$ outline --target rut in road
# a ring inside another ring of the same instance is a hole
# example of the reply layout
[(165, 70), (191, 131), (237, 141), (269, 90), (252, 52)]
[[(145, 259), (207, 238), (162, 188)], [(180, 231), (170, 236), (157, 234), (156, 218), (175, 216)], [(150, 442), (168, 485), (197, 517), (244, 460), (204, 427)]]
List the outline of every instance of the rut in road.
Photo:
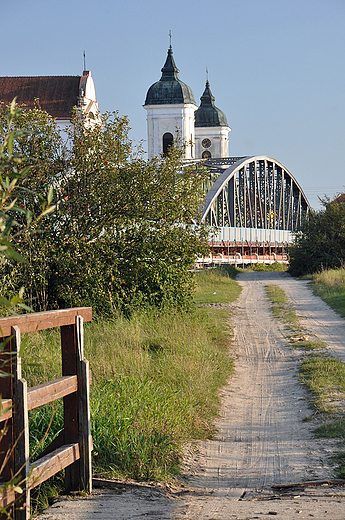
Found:
[(264, 285), (292, 279), (288, 275), (280, 273), (249, 273), (238, 276), (243, 290), (233, 309), (234, 343), (236, 357), (235, 374), (224, 391), (221, 415), (216, 425), (219, 433), (214, 441), (204, 442), (200, 448), (201, 454), (198, 462), (200, 470), (192, 478), (193, 485), (209, 488), (235, 488), (240, 493), (249, 489), (266, 488), (276, 484), (331, 477), (331, 472), (320, 461), (326, 454), (322, 448), (322, 443), (313, 438), (310, 425), (302, 419), (311, 412), (306, 401), (307, 392), (296, 377), (302, 354), (287, 345), (285, 325), (272, 316)]

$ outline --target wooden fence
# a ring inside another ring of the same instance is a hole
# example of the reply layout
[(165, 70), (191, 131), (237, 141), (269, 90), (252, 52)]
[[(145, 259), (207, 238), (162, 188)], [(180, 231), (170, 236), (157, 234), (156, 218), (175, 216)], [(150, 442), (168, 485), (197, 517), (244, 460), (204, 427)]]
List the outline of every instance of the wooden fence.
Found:
[[(5, 318), (0, 318), (0, 340), (3, 344), (0, 354), (0, 368), (5, 377), (0, 377), (0, 394), (2, 395), (0, 425), (2, 431), (0, 445), (0, 480), (4, 483), (16, 476), (20, 478), (22, 493), (16, 493), (12, 487), (4, 488), (0, 501), (15, 520), (27, 520), (30, 516), (30, 490), (65, 468), (65, 491), (84, 490), (91, 492), (92, 485), (91, 464), (92, 441), (90, 431), (89, 386), (90, 381), (89, 364), (84, 358), (83, 337), (83, 322), (92, 320), (92, 308), (76, 308), (63, 310), (43, 312)], [(22, 379), (20, 351), (21, 334), (60, 326), (61, 338), (62, 368), (62, 377), (28, 389), (26, 380)], [(33, 464), (29, 459), (29, 430), (28, 411), (54, 401), (63, 397), (64, 421), (64, 429)]]

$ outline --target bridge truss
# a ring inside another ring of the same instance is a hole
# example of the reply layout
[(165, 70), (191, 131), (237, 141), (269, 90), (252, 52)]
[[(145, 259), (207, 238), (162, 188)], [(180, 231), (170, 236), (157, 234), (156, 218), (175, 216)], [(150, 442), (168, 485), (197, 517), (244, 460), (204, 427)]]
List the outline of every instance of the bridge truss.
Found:
[(267, 156), (253, 156), (208, 160), (204, 166), (210, 170), (210, 176), (217, 177), (209, 190), (206, 197), (201, 219), (212, 226), (223, 227), (234, 227), (285, 230), (294, 231), (298, 230), (310, 211), (310, 206), (304, 193), (293, 175), (279, 162)]
[(209, 241), (212, 259), (212, 264), (216, 259), (220, 263), (253, 263), (260, 262), (271, 263), (278, 261), (286, 263), (288, 247), (293, 241), (293, 232), (299, 229), (311, 210), (309, 203), (299, 184), (290, 172), (279, 162), (267, 156), (252, 156), (207, 160), (205, 166), (209, 172), (209, 180), (206, 186), (207, 195), (202, 210), (201, 221), (205, 222), (213, 228)]

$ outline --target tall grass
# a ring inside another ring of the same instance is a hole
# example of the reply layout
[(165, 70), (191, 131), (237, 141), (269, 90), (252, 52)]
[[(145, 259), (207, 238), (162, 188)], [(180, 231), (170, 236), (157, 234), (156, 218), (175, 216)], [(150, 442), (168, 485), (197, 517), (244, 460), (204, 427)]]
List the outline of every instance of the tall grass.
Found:
[[(229, 350), (231, 340), (227, 320), (230, 312), (220, 309), (202, 307), (189, 313), (181, 314), (170, 309), (160, 311), (153, 309), (133, 313), (129, 320), (121, 316), (110, 321), (99, 321), (85, 325), (85, 353), (90, 362), (93, 378), (91, 393), (91, 424), (94, 447), (93, 456), (94, 474), (100, 476), (156, 480), (169, 479), (176, 475), (183, 448), (188, 440), (210, 438), (214, 432), (213, 422), (219, 407), (219, 388), (225, 384), (232, 370), (232, 362)], [(27, 335), (24, 340), (23, 373), (30, 386), (61, 376), (59, 336), (58, 331), (44, 331), (39, 333)], [(38, 410), (31, 418), (31, 451), (37, 449), (39, 440), (50, 421), (51, 409), (47, 407)], [(205, 285), (218, 286), (230, 302), (239, 292), (236, 284), (224, 270), (219, 278), (219, 272), (207, 273)], [(62, 427), (61, 405), (57, 404), (48, 440), (39, 449), (49, 443)], [(199, 289), (203, 286), (202, 276), (197, 280)]]
[(195, 302), (198, 304), (204, 304), (229, 303), (238, 297), (242, 289), (234, 279), (239, 271), (232, 265), (225, 265), (220, 268), (210, 269), (201, 271), (196, 274), (196, 285)]
[(337, 269), (324, 270), (316, 274), (312, 275), (314, 293), (322, 298), (326, 303), (343, 317), (345, 317), (345, 267)]

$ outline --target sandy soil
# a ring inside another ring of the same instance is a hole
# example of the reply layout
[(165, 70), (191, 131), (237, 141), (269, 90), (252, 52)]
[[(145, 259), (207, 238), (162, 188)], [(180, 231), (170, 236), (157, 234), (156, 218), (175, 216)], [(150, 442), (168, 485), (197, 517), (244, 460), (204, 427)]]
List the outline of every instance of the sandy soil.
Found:
[(219, 433), (214, 440), (200, 443), (197, 455), (186, 456), (184, 468), (185, 488), (163, 490), (158, 487), (132, 486), (122, 493), (114, 490), (99, 491), (92, 496), (79, 500), (63, 499), (56, 502), (41, 518), (45, 520), (111, 518), (122, 520), (147, 519), (203, 519), (214, 520), (268, 518), (275, 516), (285, 520), (305, 518), (345, 520), (345, 488), (325, 486), (310, 488), (294, 488), (280, 492), (270, 486), (317, 479), (327, 479), (333, 476), (328, 463), (329, 456), (337, 449), (337, 441), (314, 440), (312, 432), (315, 425), (302, 419), (312, 411), (308, 408), (307, 392), (296, 377), (302, 353), (287, 346), (285, 326), (271, 316), (264, 288), (265, 284), (277, 284), (283, 288), (310, 334), (326, 342), (331, 355), (345, 361), (345, 323), (318, 298), (313, 296), (306, 282), (293, 279), (284, 273), (246, 273), (238, 277), (243, 289), (241, 296), (232, 307), (233, 316), (231, 322), (234, 329), (234, 352), (236, 372), (223, 392), (222, 409), (216, 425)]

